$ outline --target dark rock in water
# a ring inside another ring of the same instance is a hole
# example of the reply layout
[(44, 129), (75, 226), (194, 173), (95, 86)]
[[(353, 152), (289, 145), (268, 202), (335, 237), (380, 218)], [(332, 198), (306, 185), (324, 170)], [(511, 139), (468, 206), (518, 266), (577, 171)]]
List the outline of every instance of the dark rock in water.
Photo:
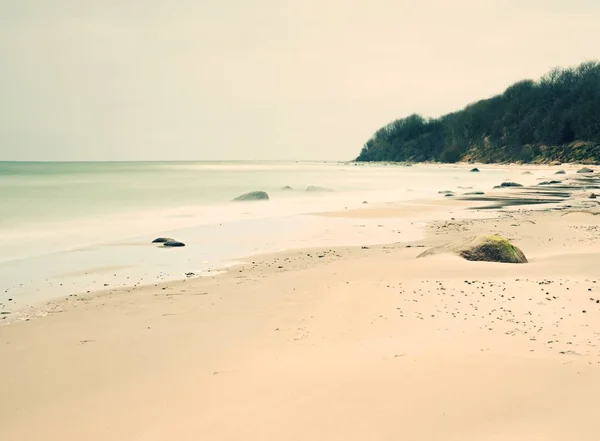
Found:
[(285, 186), (280, 189), (284, 191), (290, 191), (294, 189), (290, 186)]
[(363, 201), (362, 204), (368, 204), (368, 201)]
[(452, 191), (438, 191), (438, 195), (439, 194), (447, 196), (450, 196), (456, 194)]
[(254, 191), (241, 195), (232, 200), (235, 201), (250, 201), (265, 200), (269, 200), (269, 197), (267, 193), (263, 191)]
[(329, 188), (317, 186), (310, 186), (306, 188), (307, 193), (308, 192), (332, 192), (335, 191)]
[(501, 188), (514, 187), (523, 187), (523, 185), (518, 183), (512, 182), (503, 182), (500, 186)]
[(541, 186), (542, 185), (546, 185), (559, 184), (563, 182), (561, 181), (555, 180), (551, 180), (549, 181), (543, 181), (537, 184), (537, 185)]
[(529, 171), (525, 171), (521, 174), (524, 175), (530, 175), (533, 173)]
[(185, 244), (181, 242), (174, 240), (171, 239), (163, 243), (163, 246), (166, 247), (185, 247)]
[(549, 164), (552, 166), (557, 166), (562, 164), (562, 162), (556, 160), (554, 161), (553, 161)]
[(463, 194), (465, 195), (485, 195), (485, 193), (480, 191), (475, 191), (473, 192), (467, 192)]
[(509, 263), (527, 263), (527, 259), (521, 250), (512, 244), (507, 240), (497, 235), (492, 235), (488, 236), (478, 236), (465, 238), (428, 250), (417, 257), (424, 257), (431, 255), (445, 253), (456, 254), (470, 261), (483, 261)]
[(480, 170), (478, 168), (474, 168), (469, 171), (471, 172), (480, 172)]
[(593, 173), (593, 170), (589, 168), (585, 167), (581, 169), (576, 172), (582, 174), (587, 173)]
[(593, 193), (588, 197), (591, 199), (596, 199), (597, 197), (598, 196), (594, 193)]
[(556, 172), (554, 173), (556, 174), (566, 174), (566, 171), (564, 170), (560, 170)]
[(443, 195), (445, 196), (443, 197), (452, 197), (456, 195), (453, 193), (448, 193)]
[(152, 243), (164, 243), (168, 241), (172, 241), (174, 239), (170, 238), (164, 237), (160, 237), (152, 241)]

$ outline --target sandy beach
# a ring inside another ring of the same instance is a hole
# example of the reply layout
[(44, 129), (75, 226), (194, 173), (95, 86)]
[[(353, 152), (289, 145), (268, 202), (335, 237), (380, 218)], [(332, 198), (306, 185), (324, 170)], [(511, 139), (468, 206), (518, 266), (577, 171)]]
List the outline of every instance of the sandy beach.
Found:
[[(337, 440), (458, 440), (597, 441), (600, 435), (600, 346), (600, 287), (599, 208), (580, 190), (559, 204), (473, 211), (467, 208), (484, 203), (445, 197), (410, 215), (402, 205), (366, 205), (362, 208), (318, 215), (356, 219), (389, 219), (409, 217), (426, 222), (422, 239), (379, 245), (306, 249), (258, 256), (217, 276), (75, 295), (40, 306), (31, 317), (0, 326), (0, 439), (9, 441), (60, 440)], [(425, 250), (458, 238), (480, 234), (501, 234), (525, 251), (529, 264), (511, 264), (467, 261), (451, 254), (416, 258)], [(428, 221), (428, 214), (442, 210), (449, 214), (444, 220)]]

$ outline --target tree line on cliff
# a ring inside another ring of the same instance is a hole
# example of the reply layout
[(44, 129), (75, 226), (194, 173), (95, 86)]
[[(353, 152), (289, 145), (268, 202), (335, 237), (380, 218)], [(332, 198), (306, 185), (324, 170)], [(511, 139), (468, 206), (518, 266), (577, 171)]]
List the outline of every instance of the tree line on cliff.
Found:
[(469, 105), (462, 110), (433, 119), (425, 118), (416, 114), (395, 121), (379, 129), (364, 146), (356, 161), (379, 161), (416, 162), (431, 161), (448, 162), (467, 161), (490, 162), (547, 162), (556, 161), (600, 162), (600, 62), (587, 62), (573, 68), (552, 70), (537, 81), (527, 80), (518, 82), (508, 87), (504, 93)]

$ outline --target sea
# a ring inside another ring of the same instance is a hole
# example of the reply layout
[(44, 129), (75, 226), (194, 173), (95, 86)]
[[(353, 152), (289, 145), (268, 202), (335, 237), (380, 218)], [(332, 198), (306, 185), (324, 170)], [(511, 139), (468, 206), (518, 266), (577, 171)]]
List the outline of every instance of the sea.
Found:
[[(440, 198), (439, 190), (486, 189), (511, 176), (507, 170), (489, 169), (482, 173), (471, 173), (464, 167), (408, 166), (320, 162), (88, 162), (71, 163), (49, 162), (0, 162), (0, 312), (8, 313), (17, 309), (86, 292), (218, 274), (258, 254), (322, 246), (361, 245), (420, 240), (423, 226), (414, 220), (340, 217), (323, 216), (319, 214), (390, 204), (406, 203), (407, 211), (414, 207), (410, 202)], [(232, 202), (234, 198), (248, 191), (267, 191), (271, 200), (255, 202)], [(185, 248), (169, 249), (150, 243), (159, 236), (172, 237), (187, 244)], [(307, 186), (319, 186), (333, 190), (326, 192), (306, 192)]]

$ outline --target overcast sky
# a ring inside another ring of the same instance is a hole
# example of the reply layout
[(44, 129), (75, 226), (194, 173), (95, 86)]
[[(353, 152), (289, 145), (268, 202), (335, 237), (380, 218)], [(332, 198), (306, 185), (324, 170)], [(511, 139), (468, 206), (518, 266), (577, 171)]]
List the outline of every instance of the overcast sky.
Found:
[(568, 66), (600, 58), (600, 0), (361, 0), (0, 0), (0, 160), (185, 160), (234, 159), (351, 159), (357, 155), (365, 141), (383, 124), (415, 112), (431, 117), (456, 110), (471, 102), (499, 93), (516, 80), (539, 77), (554, 66)]

